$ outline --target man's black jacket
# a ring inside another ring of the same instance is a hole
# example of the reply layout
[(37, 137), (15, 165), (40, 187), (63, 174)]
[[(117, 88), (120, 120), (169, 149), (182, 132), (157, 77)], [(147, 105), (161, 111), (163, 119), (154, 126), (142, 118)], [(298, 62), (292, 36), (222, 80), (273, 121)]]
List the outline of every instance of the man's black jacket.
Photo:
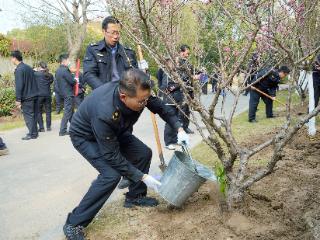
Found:
[(39, 94), (39, 96), (44, 97), (50, 97), (51, 95), (51, 84), (52, 84), (54, 79), (52, 74), (45, 71), (40, 70), (35, 72), (35, 77), (38, 84)]
[[(134, 181), (138, 181), (141, 180), (143, 173), (130, 164), (121, 153), (118, 139), (127, 134), (131, 134), (131, 130), (143, 111), (137, 112), (133, 111), (126, 107), (119, 97), (118, 83), (114, 82), (110, 82), (93, 91), (89, 96), (84, 99), (78, 110), (73, 116), (69, 131), (72, 138), (79, 138), (83, 141), (89, 141), (98, 143), (100, 153), (110, 165), (122, 175), (127, 177)], [(177, 129), (181, 126), (177, 117), (171, 109), (169, 108), (158, 98), (151, 96), (148, 101), (146, 107), (151, 111), (158, 114), (175, 129)], [(96, 151), (93, 155), (97, 156)], [(81, 141), (77, 143), (81, 145)]]
[(38, 85), (35, 77), (34, 70), (28, 65), (22, 62), (20, 62), (17, 66), (14, 73), (15, 77), (15, 82), (16, 100), (21, 102), (37, 96), (38, 96), (39, 89), (38, 91)]
[(69, 97), (74, 96), (74, 88), (73, 88), (76, 82), (76, 81), (74, 78), (74, 77), (67, 66), (61, 65), (60, 66), (57, 70), (55, 76), (59, 91), (59, 94), (63, 96), (64, 97)]
[[(94, 44), (90, 44), (87, 48), (83, 63), (84, 73), (84, 79), (89, 86), (93, 89), (97, 88), (105, 83), (112, 81), (112, 57), (111, 48), (106, 44), (105, 40), (103, 40)], [(119, 42), (117, 48), (115, 59), (116, 59), (117, 68), (120, 78), (123, 72), (133, 67), (138, 68), (135, 52), (128, 48), (123, 47)]]
[(264, 68), (257, 73), (254, 79), (254, 81), (258, 80), (258, 79), (262, 78), (258, 83), (254, 84), (254, 88), (255, 87), (266, 93), (271, 96), (276, 96), (276, 92), (278, 88), (278, 84), (280, 83), (280, 78), (278, 72), (274, 70), (271, 70), (271, 68)]

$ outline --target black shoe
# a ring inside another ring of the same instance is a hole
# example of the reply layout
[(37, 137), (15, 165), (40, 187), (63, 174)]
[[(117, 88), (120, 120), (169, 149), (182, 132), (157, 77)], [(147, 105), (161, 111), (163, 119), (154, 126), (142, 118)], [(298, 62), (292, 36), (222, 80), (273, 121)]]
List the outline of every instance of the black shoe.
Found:
[(276, 118), (278, 116), (275, 115), (271, 115), (273, 116), (267, 116), (267, 118)]
[(130, 186), (132, 182), (128, 179), (124, 177), (123, 177), (118, 185), (119, 190), (120, 189), (124, 189)]
[(35, 139), (39, 136), (34, 136), (26, 135), (26, 136), (21, 139), (24, 140), (28, 140)]
[(255, 123), (259, 122), (255, 119), (252, 119), (248, 121), (251, 123)]
[(51, 127), (47, 127), (47, 131), (51, 131), (52, 130)]
[(192, 129), (187, 128), (185, 129), (184, 129), (187, 134), (194, 134), (194, 131), (190, 130)]
[(61, 133), (60, 131), (59, 136), (64, 136), (69, 135), (69, 132), (63, 132)]
[(154, 207), (158, 205), (159, 204), (158, 200), (157, 200), (154, 198), (143, 196), (145, 197), (140, 197), (132, 199), (127, 197), (126, 198), (124, 203), (124, 207), (127, 208), (131, 208), (135, 206), (146, 207)]
[(63, 227), (63, 231), (65, 235), (68, 240), (85, 240), (84, 234), (83, 231), (84, 228), (81, 226), (77, 226), (75, 227), (70, 224), (65, 224)]
[(42, 128), (37, 131), (39, 132), (45, 132), (45, 130), (46, 129)]

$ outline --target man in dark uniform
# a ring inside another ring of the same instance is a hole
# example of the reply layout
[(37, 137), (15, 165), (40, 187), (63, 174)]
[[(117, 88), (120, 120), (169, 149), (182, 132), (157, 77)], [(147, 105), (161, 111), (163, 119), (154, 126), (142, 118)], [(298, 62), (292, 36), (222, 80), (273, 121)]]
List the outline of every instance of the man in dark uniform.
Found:
[(282, 66), (277, 70), (272, 70), (269, 68), (265, 68), (258, 72), (255, 77), (255, 81), (261, 78), (261, 80), (252, 86), (258, 89), (274, 98), (273, 100), (265, 96), (253, 89), (250, 90), (249, 109), (249, 122), (256, 122), (256, 115), (257, 107), (261, 98), (266, 105), (266, 118), (274, 118), (273, 111), (273, 101), (275, 98), (278, 85), (281, 79), (285, 78), (290, 72), (289, 68), (286, 66)]
[(80, 71), (79, 76), (79, 91), (77, 96), (75, 96), (75, 107), (78, 108), (79, 108), (80, 105), (84, 99), (85, 95), (86, 88), (86, 84), (83, 77), (83, 75)]
[(120, 33), (121, 27), (119, 21), (115, 18), (111, 16), (105, 18), (102, 24), (102, 30), (105, 38), (97, 43), (90, 44), (87, 48), (83, 63), (84, 71), (84, 79), (91, 88), (95, 89), (105, 83), (113, 81), (115, 82), (119, 81), (121, 76), (123, 72), (131, 68), (138, 68), (138, 64), (136, 58), (135, 52), (133, 50), (126, 48), (119, 43), (120, 37)]
[(47, 131), (51, 131), (51, 100), (52, 102), (51, 95), (51, 85), (53, 82), (53, 76), (49, 71), (45, 62), (40, 62), (39, 65), (38, 71), (35, 72), (35, 76), (38, 84), (39, 92), (39, 111), (38, 120), (39, 128), (39, 132), (45, 132), (44, 127), (42, 113), (42, 109), (44, 108), (45, 109), (46, 117), (46, 125)]
[(14, 73), (15, 77), (16, 104), (16, 107), (22, 110), (25, 122), (29, 132), (26, 136), (21, 139), (26, 140), (35, 139), (38, 137), (37, 122), (39, 108), (38, 97), (38, 85), (32, 68), (23, 62), (22, 53), (18, 50), (11, 52), (11, 62), (17, 66)]
[[(194, 69), (192, 65), (188, 60), (190, 53), (190, 47), (187, 45), (181, 45), (180, 48), (179, 57), (177, 61), (178, 69), (177, 69), (179, 74), (181, 78), (184, 82), (186, 87), (189, 88), (189, 94), (192, 99), (194, 95), (193, 88), (193, 78), (196, 78), (196, 75), (194, 73)], [(188, 104), (184, 103), (181, 108), (182, 108), (183, 113), (180, 112), (182, 122), (184, 131), (189, 134), (193, 134), (194, 133), (189, 127), (190, 120), (189, 120), (191, 112)]]
[(82, 229), (90, 223), (114, 190), (120, 180), (120, 176), (125, 176), (133, 182), (130, 186), (125, 200), (124, 207), (143, 206), (153, 207), (157, 205), (158, 201), (154, 198), (146, 197), (147, 193), (147, 187), (157, 190), (161, 183), (156, 180), (148, 174), (152, 155), (152, 151), (148, 147), (132, 134), (131, 129), (140, 116), (145, 106), (151, 111), (158, 114), (175, 129), (179, 132), (178, 138), (180, 142), (188, 142), (188, 136), (183, 130), (177, 118), (162, 102), (159, 98), (150, 96), (151, 90), (149, 77), (141, 71), (136, 69), (131, 69), (123, 74), (120, 84), (111, 82), (104, 85), (97, 89), (83, 101), (78, 110), (73, 117), (70, 129), (70, 135), (73, 145), (77, 150), (99, 173), (98, 177), (92, 184), (88, 191), (79, 204), (68, 216), (64, 228), (64, 232), (68, 239), (84, 239)]
[(318, 55), (316, 59), (315, 63), (313, 67), (313, 85), (314, 91), (315, 107), (317, 107), (319, 102), (320, 94), (320, 55)]
[[(166, 94), (163, 94), (163, 100), (171, 111), (176, 115), (180, 117), (179, 110), (178, 106), (179, 107), (181, 108), (183, 100), (183, 93), (182, 91), (179, 83), (175, 83), (168, 75), (168, 74), (163, 71), (161, 79), (161, 85), (158, 87)], [(166, 148), (170, 150), (174, 150), (176, 149), (176, 145), (178, 141), (177, 137), (177, 133), (176, 129), (172, 128), (167, 122), (165, 125), (164, 134), (164, 140)], [(168, 66), (173, 67), (173, 65), (170, 59), (166, 59)]]
[(57, 82), (59, 87), (59, 90), (62, 95), (64, 99), (64, 112), (63, 117), (61, 121), (59, 136), (63, 136), (68, 135), (67, 128), (68, 122), (71, 122), (74, 110), (74, 86), (76, 82), (69, 68), (70, 61), (69, 60), (69, 55), (67, 54), (62, 54), (59, 58), (60, 66), (57, 70), (55, 76)]

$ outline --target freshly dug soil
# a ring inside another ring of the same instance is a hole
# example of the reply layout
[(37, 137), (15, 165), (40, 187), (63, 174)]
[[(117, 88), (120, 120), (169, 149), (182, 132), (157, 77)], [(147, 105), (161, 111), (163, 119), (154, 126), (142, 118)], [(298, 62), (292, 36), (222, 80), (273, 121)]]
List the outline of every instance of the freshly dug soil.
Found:
[[(285, 149), (285, 158), (278, 164), (275, 172), (254, 185), (246, 195), (244, 203), (236, 212), (226, 212), (223, 203), (223, 198), (219, 192), (216, 185), (212, 183), (206, 183), (188, 200), (183, 209), (170, 209), (163, 200), (157, 208), (148, 208), (124, 209), (121, 202), (108, 204), (92, 225), (88, 228), (87, 237), (93, 240), (109, 239), (120, 240), (125, 239), (154, 240), (175, 239), (184, 240), (236, 240), (240, 239), (253, 240), (299, 240), (320, 239), (320, 133), (311, 141), (303, 130), (300, 132)], [(267, 150), (264, 154), (270, 155)]]

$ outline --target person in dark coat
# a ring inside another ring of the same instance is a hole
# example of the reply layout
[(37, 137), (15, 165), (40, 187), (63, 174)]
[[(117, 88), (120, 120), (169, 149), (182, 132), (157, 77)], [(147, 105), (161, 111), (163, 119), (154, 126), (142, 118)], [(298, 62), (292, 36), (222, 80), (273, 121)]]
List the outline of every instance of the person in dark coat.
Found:
[(276, 96), (276, 92), (281, 79), (285, 78), (290, 72), (290, 69), (286, 66), (282, 66), (277, 70), (273, 70), (269, 68), (265, 68), (258, 72), (255, 77), (255, 81), (262, 79), (252, 86), (256, 88), (267, 94), (273, 98), (273, 100), (263, 95), (252, 88), (251, 88), (250, 92), (249, 107), (249, 122), (256, 122), (256, 115), (257, 107), (261, 98), (266, 105), (266, 118), (274, 118), (273, 111), (273, 101)]
[(133, 126), (138, 120), (146, 106), (151, 111), (158, 114), (175, 129), (179, 132), (178, 137), (178, 141), (188, 143), (188, 136), (183, 130), (175, 114), (171, 111), (165, 105), (159, 98), (151, 96), (151, 83), (148, 76), (143, 72), (137, 69), (131, 69), (124, 73), (121, 79), (120, 83), (112, 82), (103, 85), (92, 92), (83, 102), (73, 117), (70, 128), (70, 136), (72, 143), (75, 148), (99, 173), (97, 179), (93, 181), (88, 191), (78, 205), (73, 211), (68, 214), (66, 222), (63, 228), (64, 233), (68, 239), (84, 240), (83, 228), (88, 226), (113, 192), (120, 180), (121, 176), (125, 176), (134, 183), (129, 186), (129, 191), (125, 195), (124, 207), (128, 208), (137, 207), (153, 207), (159, 204), (156, 198), (147, 197), (147, 188), (151, 188), (157, 191), (161, 183), (148, 174), (151, 162), (152, 152), (150, 148), (133, 135), (131, 130)]
[(49, 71), (46, 63), (44, 62), (40, 62), (39, 65), (38, 71), (35, 72), (35, 76), (38, 84), (39, 92), (39, 112), (38, 119), (39, 129), (40, 133), (45, 131), (44, 126), (42, 114), (43, 107), (45, 109), (46, 117), (46, 125), (47, 131), (51, 131), (51, 113), (52, 109), (51, 102), (52, 101), (51, 96), (51, 84), (52, 84), (54, 80), (53, 76)]
[(26, 136), (21, 139), (24, 140), (36, 139), (38, 136), (37, 122), (39, 109), (38, 94), (39, 94), (38, 85), (35, 77), (34, 70), (28, 65), (23, 62), (23, 58), (21, 53), (19, 50), (11, 51), (11, 61), (16, 67), (14, 74), (15, 76), (15, 85), (16, 103), (16, 107), (22, 111), (26, 125), (29, 131)]
[[(131, 68), (138, 68), (138, 64), (135, 52), (129, 48), (124, 47), (120, 42), (119, 44), (121, 27), (119, 21), (114, 17), (110, 16), (106, 17), (102, 23), (102, 30), (104, 35), (104, 39), (96, 43), (90, 44), (87, 48), (83, 63), (84, 73), (84, 81), (93, 89), (97, 88), (108, 82), (114, 81), (118, 83), (123, 72)], [(146, 66), (140, 63), (141, 68), (146, 68)]]
[[(189, 90), (188, 94), (192, 99), (194, 96), (193, 87), (193, 83), (194, 79), (198, 78), (201, 76), (195, 74), (195, 70), (191, 63), (188, 60), (190, 53), (190, 48), (189, 46), (184, 44), (180, 46), (179, 57), (177, 60), (177, 69), (181, 79), (184, 81), (185, 85)], [(191, 114), (189, 105), (185, 102), (182, 106), (182, 109), (183, 113), (181, 113), (181, 117), (180, 117), (182, 121), (184, 130), (189, 134), (193, 134), (194, 132), (189, 128), (190, 118), (190, 114)]]
[(76, 81), (69, 68), (70, 61), (69, 60), (69, 55), (67, 54), (62, 54), (59, 58), (60, 65), (56, 72), (55, 76), (58, 86), (60, 92), (64, 99), (64, 112), (63, 117), (61, 121), (59, 136), (63, 136), (68, 135), (67, 128), (68, 122), (71, 122), (74, 110), (74, 86), (76, 83)]
[(319, 102), (320, 94), (320, 55), (318, 55), (316, 59), (315, 63), (313, 67), (313, 75), (312, 73), (313, 79), (314, 97), (315, 103), (315, 107), (317, 107)]

